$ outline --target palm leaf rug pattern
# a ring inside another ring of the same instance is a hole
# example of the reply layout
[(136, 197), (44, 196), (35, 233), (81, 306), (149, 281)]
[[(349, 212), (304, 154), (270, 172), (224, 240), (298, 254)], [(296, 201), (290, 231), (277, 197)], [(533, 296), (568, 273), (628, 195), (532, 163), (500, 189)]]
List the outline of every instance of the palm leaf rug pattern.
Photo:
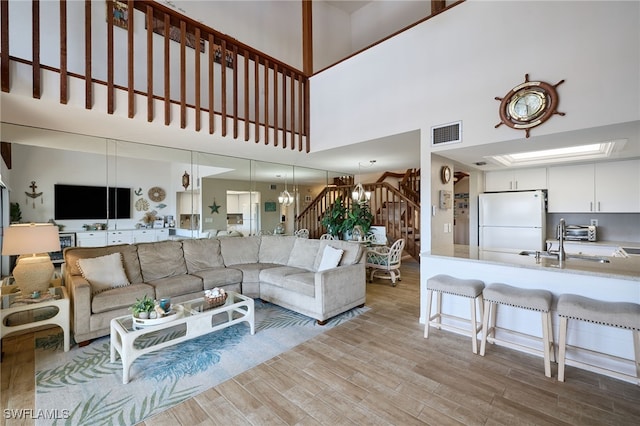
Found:
[[(62, 334), (50, 334), (36, 340), (36, 409), (61, 414), (58, 419), (38, 419), (35, 424), (74, 425), (119, 425), (134, 424), (163, 411), (295, 346), (333, 327), (358, 316), (369, 308), (355, 308), (330, 320), (325, 326), (318, 326), (313, 319), (277, 306), (256, 300), (256, 335), (250, 335), (248, 326), (243, 323), (142, 356), (132, 364), (129, 384), (122, 385), (122, 366), (119, 357), (114, 364), (110, 362), (109, 336), (103, 337), (82, 348), (74, 346), (68, 353), (62, 351)], [(138, 342), (142, 346), (174, 338), (185, 330), (168, 329), (166, 333), (155, 333)]]

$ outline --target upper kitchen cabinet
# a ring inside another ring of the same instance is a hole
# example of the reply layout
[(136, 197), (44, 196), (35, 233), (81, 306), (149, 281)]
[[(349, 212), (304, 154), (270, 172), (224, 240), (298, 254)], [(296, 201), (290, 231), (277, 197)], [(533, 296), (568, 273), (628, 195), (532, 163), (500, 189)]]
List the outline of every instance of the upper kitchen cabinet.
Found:
[(491, 192), (505, 191), (526, 190), (547, 189), (547, 173), (546, 168), (534, 168), (530, 169), (515, 169), (485, 172), (485, 192)]
[(640, 212), (640, 160), (628, 160), (624, 161), (610, 162), (569, 166), (549, 167), (548, 212), (590, 212), (617, 213)]

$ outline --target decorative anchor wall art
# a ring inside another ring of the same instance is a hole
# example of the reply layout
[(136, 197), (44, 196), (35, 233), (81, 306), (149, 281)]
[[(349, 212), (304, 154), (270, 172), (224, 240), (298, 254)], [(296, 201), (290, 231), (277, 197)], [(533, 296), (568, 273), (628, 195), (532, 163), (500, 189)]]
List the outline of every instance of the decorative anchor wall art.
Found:
[[(32, 206), (35, 210), (35, 199), (42, 196), (43, 192), (38, 192), (37, 194), (36, 190), (37, 186), (35, 181), (31, 181), (31, 185), (29, 186), (32, 190), (31, 193), (25, 191), (26, 196), (32, 199)], [(43, 204), (43, 198), (41, 198), (41, 204)], [(25, 204), (28, 204), (28, 200), (27, 198)]]

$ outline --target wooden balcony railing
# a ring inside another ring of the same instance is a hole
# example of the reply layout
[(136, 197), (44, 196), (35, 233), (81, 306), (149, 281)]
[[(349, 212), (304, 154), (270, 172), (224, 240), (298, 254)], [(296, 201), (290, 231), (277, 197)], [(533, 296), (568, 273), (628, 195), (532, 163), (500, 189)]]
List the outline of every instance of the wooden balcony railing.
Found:
[[(226, 137), (231, 126), (233, 138), (239, 139), (241, 128), (245, 139), (279, 147), (309, 151), (309, 86), (307, 76), (298, 70), (154, 1), (145, 0), (107, 1), (106, 11), (100, 2), (39, 1), (32, 0), (29, 7), (25, 7), (26, 2), (1, 0), (0, 5), (0, 86), (2, 91), (10, 92), (12, 86), (11, 61), (30, 65), (34, 98), (40, 98), (43, 92), (42, 70), (59, 72), (59, 102), (64, 104), (77, 95), (69, 92), (74, 85), (68, 84), (71, 78), (84, 79), (84, 103), (86, 109), (93, 109), (96, 85), (107, 86), (106, 112), (110, 115), (124, 107), (129, 118), (137, 117), (135, 96), (146, 96), (146, 120), (151, 122), (162, 118), (168, 127), (178, 119), (172, 115), (172, 105), (179, 105), (179, 126), (199, 131), (206, 126), (210, 135), (218, 131)], [(116, 105), (116, 91), (127, 91), (127, 106)], [(163, 112), (159, 114), (153, 109), (156, 99), (163, 103)], [(58, 35), (43, 29), (58, 28)], [(22, 40), (32, 40), (30, 49)], [(195, 118), (188, 123), (191, 109)], [(105, 14), (105, 20), (94, 19)]]

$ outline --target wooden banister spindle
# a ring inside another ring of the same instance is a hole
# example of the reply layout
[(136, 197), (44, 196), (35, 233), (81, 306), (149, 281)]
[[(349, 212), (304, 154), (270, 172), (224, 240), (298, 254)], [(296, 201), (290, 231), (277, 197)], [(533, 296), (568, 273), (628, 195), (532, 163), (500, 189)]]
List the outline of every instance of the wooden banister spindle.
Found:
[(151, 5), (147, 5), (145, 18), (146, 20), (147, 59), (146, 63), (147, 71), (147, 121), (152, 122), (154, 118), (153, 87), (153, 25), (154, 21), (153, 14), (153, 9)]
[(59, 8), (60, 28), (60, 104), (67, 104), (68, 100), (68, 91), (67, 58), (67, 4), (66, 0), (60, 0)]
[(304, 83), (304, 91), (305, 95), (304, 96), (305, 101), (304, 106), (304, 134), (306, 137), (306, 145), (305, 150), (308, 154), (310, 151), (310, 138), (309, 125), (310, 117), (309, 102), (310, 90), (309, 85), (309, 81), (307, 78)]
[(250, 118), (249, 115), (249, 93), (250, 89), (249, 84), (249, 61), (250, 57), (246, 48), (243, 52), (244, 72), (244, 130), (244, 140), (249, 141)]
[(268, 145), (270, 137), (269, 136), (269, 61), (265, 59), (264, 68), (264, 118), (265, 140), (265, 145)]
[(282, 147), (286, 149), (287, 143), (287, 83), (286, 85), (287, 79), (287, 70), (283, 68), (282, 73), (282, 127), (283, 133), (282, 137), (283, 141)]
[(257, 144), (260, 140), (259, 126), (260, 120), (260, 113), (259, 108), (260, 104), (259, 75), (259, 57), (256, 53), (254, 56), (254, 113), (254, 139)]
[(113, 8), (115, 8), (114, 1), (110, 0), (108, 4), (109, 6), (107, 12), (107, 114), (113, 114), (115, 106), (114, 93), (114, 43), (113, 24), (114, 12)]
[(298, 134), (298, 151), (302, 152), (303, 146), (302, 140), (303, 130), (303, 80), (304, 76), (300, 76), (298, 83), (298, 128), (297, 126)]
[(290, 110), (290, 149), (293, 150), (295, 149), (295, 107), (296, 101), (295, 94), (295, 90), (296, 74), (292, 73), (290, 81), (290, 97), (291, 101)]
[(209, 133), (212, 134), (215, 132), (215, 123), (214, 104), (215, 96), (214, 73), (215, 68), (214, 59), (214, 39), (213, 34), (209, 34), (208, 39), (208, 66), (209, 72), (208, 77), (209, 113)]
[(274, 132), (274, 147), (278, 146), (279, 139), (279, 135), (278, 110), (278, 66), (275, 62), (273, 66), (274, 73), (273, 84), (274, 82), (273, 94), (274, 120), (273, 124)]
[(226, 75), (226, 57), (227, 53), (226, 48), (226, 41), (222, 39), (221, 46), (221, 57), (220, 61), (221, 71), (221, 96), (222, 130), (222, 137), (226, 136), (227, 132), (227, 102)]
[(134, 4), (134, 0), (128, 0), (127, 5), (129, 13), (128, 12), (127, 27), (127, 68), (128, 72), (127, 76), (128, 84), (128, 117), (132, 119), (135, 115), (134, 68)]
[(186, 128), (186, 23), (184, 20), (180, 20), (180, 126), (182, 129)]
[(32, 40), (32, 81), (33, 97), (39, 99), (41, 96), (41, 87), (40, 64), (40, 5), (39, 0), (34, 0), (32, 4), (32, 27), (33, 31)]
[[(232, 50), (233, 64), (233, 138), (236, 139), (238, 138), (238, 110), (239, 112), (238, 103), (238, 75), (237, 50), (237, 46), (234, 45)], [(226, 62), (225, 60), (223, 66), (226, 67)]]
[(200, 28), (196, 27), (195, 30), (195, 44), (194, 48), (195, 50), (194, 57), (195, 65), (194, 63), (195, 71), (195, 89), (195, 130), (200, 132), (201, 128), (201, 84), (200, 80), (201, 76), (201, 52), (200, 48), (201, 44)]
[(170, 125), (171, 119), (170, 77), (170, 43), (170, 16), (165, 13), (164, 16), (164, 83), (164, 105), (165, 125)]
[(85, 0), (85, 74), (85, 109), (92, 109), (93, 104), (92, 79), (92, 32), (91, 17), (92, 15), (91, 0)]
[(0, 44), (0, 84), (2, 92), (9, 92), (10, 90), (9, 45), (9, 3), (6, 1), (0, 1), (0, 35), (1, 39)]

